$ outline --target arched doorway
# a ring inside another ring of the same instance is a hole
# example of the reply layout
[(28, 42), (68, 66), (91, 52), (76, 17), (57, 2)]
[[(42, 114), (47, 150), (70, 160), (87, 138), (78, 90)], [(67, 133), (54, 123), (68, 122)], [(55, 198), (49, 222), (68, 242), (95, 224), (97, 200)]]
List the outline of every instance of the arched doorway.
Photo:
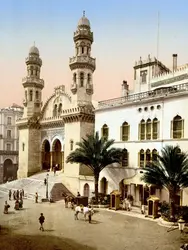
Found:
[(59, 139), (56, 139), (53, 143), (52, 147), (53, 155), (52, 167), (56, 167), (54, 166), (58, 165), (58, 170), (62, 169), (62, 155), (63, 157), (62, 147), (61, 143)]
[(101, 193), (105, 195), (107, 194), (107, 180), (104, 176), (101, 180)]
[(128, 192), (128, 185), (125, 185), (124, 183), (124, 179), (120, 181), (122, 182), (119, 183), (119, 190), (121, 194), (122, 199), (123, 199), (127, 198)]
[(43, 142), (42, 149), (42, 169), (45, 170), (50, 169), (50, 144), (48, 140), (46, 140)]
[(83, 193), (85, 197), (89, 197), (89, 185), (86, 183), (84, 186), (84, 192)]
[(15, 166), (14, 165), (11, 159), (7, 159), (4, 161), (3, 168), (3, 182), (11, 181), (16, 179), (17, 177), (17, 167)]

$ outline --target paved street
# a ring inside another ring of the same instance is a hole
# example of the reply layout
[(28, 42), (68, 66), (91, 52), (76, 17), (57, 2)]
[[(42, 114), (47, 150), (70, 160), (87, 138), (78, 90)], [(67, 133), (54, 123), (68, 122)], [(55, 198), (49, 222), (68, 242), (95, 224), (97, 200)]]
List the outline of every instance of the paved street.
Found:
[[(178, 250), (182, 242), (186, 242), (186, 238), (188, 238), (188, 233), (181, 236), (177, 229), (167, 234), (167, 228), (159, 226), (156, 222), (149, 221), (103, 210), (96, 212), (93, 217), (93, 222), (91, 225), (83, 220), (83, 216), (81, 213), (79, 222), (74, 220), (74, 214), (72, 210), (64, 208), (64, 202), (58, 202), (53, 204), (45, 203), (40, 203), (36, 204), (30, 200), (24, 200), (24, 209), (21, 211), (13, 211), (14, 201), (9, 202), (11, 206), (9, 215), (1, 214), (1, 225), (8, 227), (11, 231), (2, 230), (1, 234), (0, 249), (11, 250), (33, 250), (31, 249), (40, 250), (44, 249), (55, 250), (70, 250), (74, 249), (91, 250), (135, 250), (139, 249), (148, 250), (158, 249), (163, 250)], [(41, 212), (43, 212), (46, 219), (44, 227), (45, 231), (43, 232), (39, 231), (39, 226), (38, 219)], [(3, 211), (4, 198), (0, 198), (1, 211)]]

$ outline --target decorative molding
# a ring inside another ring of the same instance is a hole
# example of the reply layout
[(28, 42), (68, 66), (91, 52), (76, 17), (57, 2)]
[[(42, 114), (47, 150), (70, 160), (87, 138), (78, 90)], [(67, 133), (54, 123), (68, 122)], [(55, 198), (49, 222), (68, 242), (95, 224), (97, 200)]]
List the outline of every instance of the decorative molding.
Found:
[(183, 74), (179, 76), (177, 76), (170, 78), (159, 81), (152, 83), (151, 82), (151, 87), (157, 87), (163, 85), (165, 85), (180, 81), (187, 79), (188, 79), (188, 74), (186, 73), (187, 74)]

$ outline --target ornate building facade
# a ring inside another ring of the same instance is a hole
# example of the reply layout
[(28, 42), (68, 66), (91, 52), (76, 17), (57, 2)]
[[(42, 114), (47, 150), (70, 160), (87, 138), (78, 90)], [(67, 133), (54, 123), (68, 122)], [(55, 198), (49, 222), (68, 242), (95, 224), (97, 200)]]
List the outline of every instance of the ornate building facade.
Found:
[(92, 77), (95, 70), (95, 59), (91, 57), (91, 48), (93, 41), (93, 33), (91, 30), (89, 20), (84, 16), (79, 20), (77, 28), (74, 34), (75, 55), (69, 61), (70, 70), (72, 71), (72, 83), (70, 87), (70, 91), (66, 91), (64, 85), (55, 88), (54, 92), (43, 105), (42, 102), (42, 91), (45, 85), (44, 80), (40, 78), (40, 73), (42, 65), (42, 59), (40, 58), (39, 51), (35, 46), (31, 47), (28, 57), (26, 59), (27, 75), (22, 82), (25, 91), (24, 108), (24, 113), (22, 118), (17, 121), (19, 132), (19, 161), (18, 178), (24, 178), (42, 170), (50, 169), (57, 164), (59, 168), (63, 173), (63, 183), (74, 193), (80, 190), (81, 186), (89, 187), (91, 192), (93, 185), (93, 177), (90, 170), (86, 167), (75, 164), (65, 164), (66, 158), (71, 151), (75, 149), (75, 143), (80, 141), (87, 134), (94, 133), (94, 107), (92, 102), (93, 88), (93, 84)]
[[(147, 204), (147, 199), (150, 194), (155, 194), (162, 200), (168, 200), (168, 194), (165, 190), (158, 187), (148, 186), (139, 180), (143, 173), (146, 163), (156, 160), (156, 155), (160, 153), (162, 148), (166, 145), (179, 145), (182, 151), (188, 151), (188, 133), (187, 129), (188, 123), (188, 115), (186, 109), (188, 102), (188, 64), (178, 67), (177, 64), (177, 54), (173, 56), (172, 70), (168, 68), (155, 58), (150, 58), (150, 56), (145, 60), (140, 59), (134, 66), (134, 72), (133, 91), (129, 92), (129, 86), (125, 80), (122, 85), (122, 97), (99, 102), (98, 107), (95, 112), (95, 130), (99, 131), (100, 135), (115, 139), (115, 146), (122, 148), (123, 150), (122, 164), (108, 167), (101, 172), (100, 177), (100, 191), (104, 193), (109, 193), (115, 189), (120, 189), (124, 198), (129, 194), (133, 195), (134, 205), (141, 205), (141, 203)], [(186, 188), (177, 198), (184, 205), (188, 205), (188, 192)]]
[(0, 109), (0, 183), (6, 182), (11, 180), (15, 180), (17, 178), (18, 162), (18, 130), (16, 126), (16, 120), (23, 116), (23, 108), (15, 104), (14, 103), (11, 107), (5, 108)]

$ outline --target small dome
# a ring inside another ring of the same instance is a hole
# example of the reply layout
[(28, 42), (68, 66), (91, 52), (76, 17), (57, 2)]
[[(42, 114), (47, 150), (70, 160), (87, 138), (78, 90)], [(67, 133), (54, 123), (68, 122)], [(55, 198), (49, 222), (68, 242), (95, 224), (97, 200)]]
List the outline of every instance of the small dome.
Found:
[(85, 16), (85, 12), (84, 10), (83, 15), (80, 19), (78, 23), (78, 26), (84, 26), (82, 25), (90, 27), (90, 22)]
[(39, 55), (39, 51), (37, 47), (33, 46), (32, 46), (29, 51), (29, 54), (34, 54)]

